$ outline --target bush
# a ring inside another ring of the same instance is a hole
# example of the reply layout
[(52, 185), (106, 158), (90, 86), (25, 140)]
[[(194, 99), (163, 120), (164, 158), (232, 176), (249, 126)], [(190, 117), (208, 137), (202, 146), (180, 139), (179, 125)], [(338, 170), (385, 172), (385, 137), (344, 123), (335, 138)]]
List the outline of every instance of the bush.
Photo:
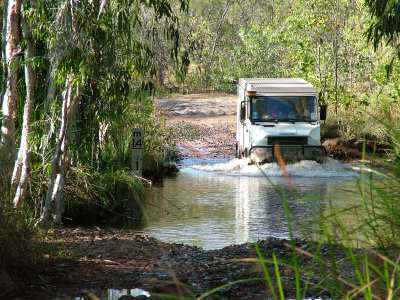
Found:
[(67, 225), (77, 224), (85, 226), (104, 225), (116, 226), (135, 225), (141, 224), (143, 217), (143, 213), (142, 209), (145, 189), (143, 183), (138, 179), (125, 170), (108, 171), (102, 173), (81, 167), (71, 169), (67, 178), (64, 192), (65, 204), (65, 210), (63, 222)]

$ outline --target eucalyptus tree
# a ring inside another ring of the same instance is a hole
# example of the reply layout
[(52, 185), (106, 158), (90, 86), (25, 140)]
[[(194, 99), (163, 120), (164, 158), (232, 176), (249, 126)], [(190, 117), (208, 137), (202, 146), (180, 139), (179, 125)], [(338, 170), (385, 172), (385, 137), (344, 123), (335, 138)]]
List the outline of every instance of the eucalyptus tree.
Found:
[[(356, 1), (328, 0), (317, 0), (305, 1), (301, 0), (293, 2), (293, 8), (295, 12), (292, 17), (289, 17), (289, 32), (293, 33), (292, 46), (294, 56), (292, 61), (300, 61), (294, 69), (296, 73), (306, 77), (317, 85), (320, 89), (322, 98), (333, 98), (336, 110), (338, 106), (338, 100), (344, 89), (344, 85), (346, 81), (344, 77), (347, 68), (346, 63), (350, 57), (345, 55), (350, 46), (346, 34), (347, 29), (350, 25), (350, 18), (357, 18), (360, 22), (361, 8)], [(355, 56), (355, 52), (350, 54)]]
[(377, 48), (381, 42), (385, 41), (395, 47), (400, 52), (399, 44), (400, 22), (400, 1), (396, 0), (392, 1), (386, 0), (364, 0), (369, 10), (371, 17), (370, 23), (368, 31), (368, 37), (374, 44), (375, 48)]
[(391, 47), (395, 51), (395, 55), (393, 57), (388, 69), (389, 74), (393, 66), (395, 60), (400, 57), (400, 44), (399, 40), (400, 26), (400, 0), (395, 0), (391, 1), (387, 0), (365, 0), (365, 3), (369, 10), (370, 16), (371, 16), (369, 26), (367, 33), (368, 40), (373, 43), (376, 50), (384, 42)]
[(17, 83), (18, 85), (18, 63), (20, 51), (19, 43), (21, 38), (20, 36), (19, 23), (21, 11), (21, 6), (22, 0), (5, 0), (3, 8), (3, 20), (2, 49), (3, 71), (5, 74), (5, 81), (2, 96), (2, 108), (1, 112), (2, 116), (0, 150), (3, 162), (1, 167), (7, 178), (11, 179), (12, 167), (15, 158), (16, 148), (16, 131), (15, 127), (16, 117), (16, 108), (18, 96)]
[[(53, 139), (49, 134), (42, 145), (54, 145), (54, 151), (45, 203), (38, 224), (46, 224), (49, 220), (53, 206), (57, 207), (55, 222), (61, 222), (63, 192), (66, 173), (71, 163), (88, 163), (92, 165), (99, 165), (100, 137), (101, 127), (113, 126), (114, 120), (120, 120), (130, 103), (131, 97), (135, 89), (141, 86), (134, 83), (139, 82), (152, 72), (152, 52), (148, 45), (141, 40), (138, 32), (141, 25), (140, 18), (145, 14), (153, 14), (155, 19), (165, 22), (166, 34), (174, 41), (173, 45), (177, 48), (179, 42), (176, 28), (178, 21), (168, 0), (152, 0), (148, 1), (134, 0), (96, 1), (68, 1), (56, 2), (52, 7), (45, 7), (49, 16), (49, 29), (48, 50), (51, 58), (50, 77), (54, 82), (50, 83), (55, 91), (47, 94), (56, 96), (53, 101), (62, 101), (61, 121), (49, 126), (53, 128), (59, 128), (55, 145), (48, 140)], [(187, 0), (179, 0), (181, 9), (187, 9)], [(63, 97), (59, 100), (57, 91), (63, 90)], [(67, 151), (74, 148), (72, 155)], [(52, 102), (50, 95), (47, 99)]]
[(191, 6), (188, 14), (182, 17), (182, 23), (181, 32), (189, 53), (189, 59), (191, 62), (190, 71), (187, 80), (192, 80), (194, 84), (199, 84), (207, 88), (213, 87), (220, 88), (234, 79), (242, 75), (247, 76), (250, 70), (254, 70), (252, 62), (259, 60), (260, 61), (263, 57), (248, 59), (251, 54), (246, 50), (246, 46), (242, 34), (247, 35), (253, 25), (259, 24), (260, 27), (265, 24), (271, 21), (274, 11), (275, 1), (269, 0), (251, 0), (247, 1), (229, 0), (217, 0), (203, 1), (197, 0), (191, 2)]
[[(34, 57), (34, 48), (30, 26), (27, 21), (24, 13), (21, 19), (23, 39), (24, 39), (26, 46), (24, 56), (25, 60), (24, 65), (24, 73), (26, 89), (26, 97), (24, 107), (20, 144), (14, 167), (11, 183), (11, 191), (15, 192), (14, 199), (14, 206), (17, 207), (25, 198), (28, 179), (29, 155), (29, 148), (28, 137), (30, 132), (31, 112), (34, 100), (34, 82), (36, 81), (34, 71), (32, 66)], [(28, 8), (36, 1), (33, 0), (27, 1), (21, 6), (23, 7), (22, 12), (27, 12)]]
[(379, 63), (377, 58), (362, 38), (365, 30), (366, 10), (362, 0), (299, 0), (284, 2), (267, 0), (255, 1), (214, 0), (206, 2), (194, 0), (189, 14), (183, 18), (185, 25), (182, 29), (182, 35), (193, 41), (194, 49), (190, 52), (191, 68), (194, 77), (206, 79), (207, 84), (221, 89), (223, 81), (240, 77), (266, 76), (271, 77), (303, 77), (312, 82), (320, 89), (322, 98), (338, 107), (342, 102), (350, 104), (357, 91), (364, 92), (374, 85), (373, 75)]

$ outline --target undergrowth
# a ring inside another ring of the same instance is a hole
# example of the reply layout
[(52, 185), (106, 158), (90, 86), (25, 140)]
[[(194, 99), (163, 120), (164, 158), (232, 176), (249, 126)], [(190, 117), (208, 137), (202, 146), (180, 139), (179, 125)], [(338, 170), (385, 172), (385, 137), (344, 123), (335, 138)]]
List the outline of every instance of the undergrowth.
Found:
[(0, 297), (6, 297), (7, 293), (11, 292), (18, 287), (16, 282), (23, 282), (26, 275), (26, 271), (31, 272), (34, 270), (36, 264), (40, 259), (39, 251), (34, 241), (34, 237), (37, 232), (33, 225), (32, 218), (28, 210), (23, 207), (17, 211), (13, 206), (11, 194), (9, 191), (9, 185), (4, 174), (5, 170), (0, 168), (0, 258), (0, 280), (3, 285), (0, 293)]
[(143, 217), (143, 213), (142, 209), (143, 205), (145, 188), (142, 182), (136, 177), (132, 176), (129, 170), (112, 170), (105, 172), (100, 172), (92, 171), (82, 168), (72, 168), (67, 179), (67, 184), (65, 188), (65, 206), (64, 223), (67, 225), (76, 225), (93, 226), (97, 225), (110, 226), (124, 226), (141, 224)]
[(384, 120), (391, 124), (397, 124), (400, 120), (400, 103), (394, 101), (391, 97), (383, 95), (372, 95), (367, 103), (361, 104), (358, 102), (350, 102), (345, 104), (341, 103), (336, 106), (332, 105), (328, 105), (328, 118), (322, 125), (321, 132), (321, 136), (325, 138), (332, 138), (339, 137), (344, 141), (350, 141), (355, 142), (361, 147), (363, 145), (370, 149), (377, 145), (384, 148), (389, 152), (393, 149), (392, 145), (393, 141), (393, 131), (381, 121)]

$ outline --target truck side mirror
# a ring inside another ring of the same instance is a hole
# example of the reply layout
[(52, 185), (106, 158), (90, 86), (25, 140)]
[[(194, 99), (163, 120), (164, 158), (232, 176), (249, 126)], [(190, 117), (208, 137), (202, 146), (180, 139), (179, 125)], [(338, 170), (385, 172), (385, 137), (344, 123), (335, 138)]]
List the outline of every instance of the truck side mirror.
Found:
[(245, 118), (246, 114), (245, 101), (243, 101), (241, 102), (240, 113), (240, 119), (242, 122)]
[(320, 120), (326, 120), (327, 114), (327, 106), (326, 104), (322, 104), (321, 106), (320, 104)]

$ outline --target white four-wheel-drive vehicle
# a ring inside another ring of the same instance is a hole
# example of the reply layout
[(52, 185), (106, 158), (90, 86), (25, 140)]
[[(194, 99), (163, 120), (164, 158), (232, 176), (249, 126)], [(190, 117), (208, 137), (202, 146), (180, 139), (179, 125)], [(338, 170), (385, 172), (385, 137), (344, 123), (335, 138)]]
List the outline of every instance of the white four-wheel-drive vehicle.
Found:
[(273, 162), (280, 159), (288, 163), (303, 160), (314, 160), (320, 162), (326, 157), (325, 149), (321, 146), (320, 135), (320, 121), (326, 119), (326, 106), (319, 106), (316, 88), (301, 78), (259, 79), (240, 79), (238, 85), (236, 152), (237, 157), (249, 157), (255, 163)]

